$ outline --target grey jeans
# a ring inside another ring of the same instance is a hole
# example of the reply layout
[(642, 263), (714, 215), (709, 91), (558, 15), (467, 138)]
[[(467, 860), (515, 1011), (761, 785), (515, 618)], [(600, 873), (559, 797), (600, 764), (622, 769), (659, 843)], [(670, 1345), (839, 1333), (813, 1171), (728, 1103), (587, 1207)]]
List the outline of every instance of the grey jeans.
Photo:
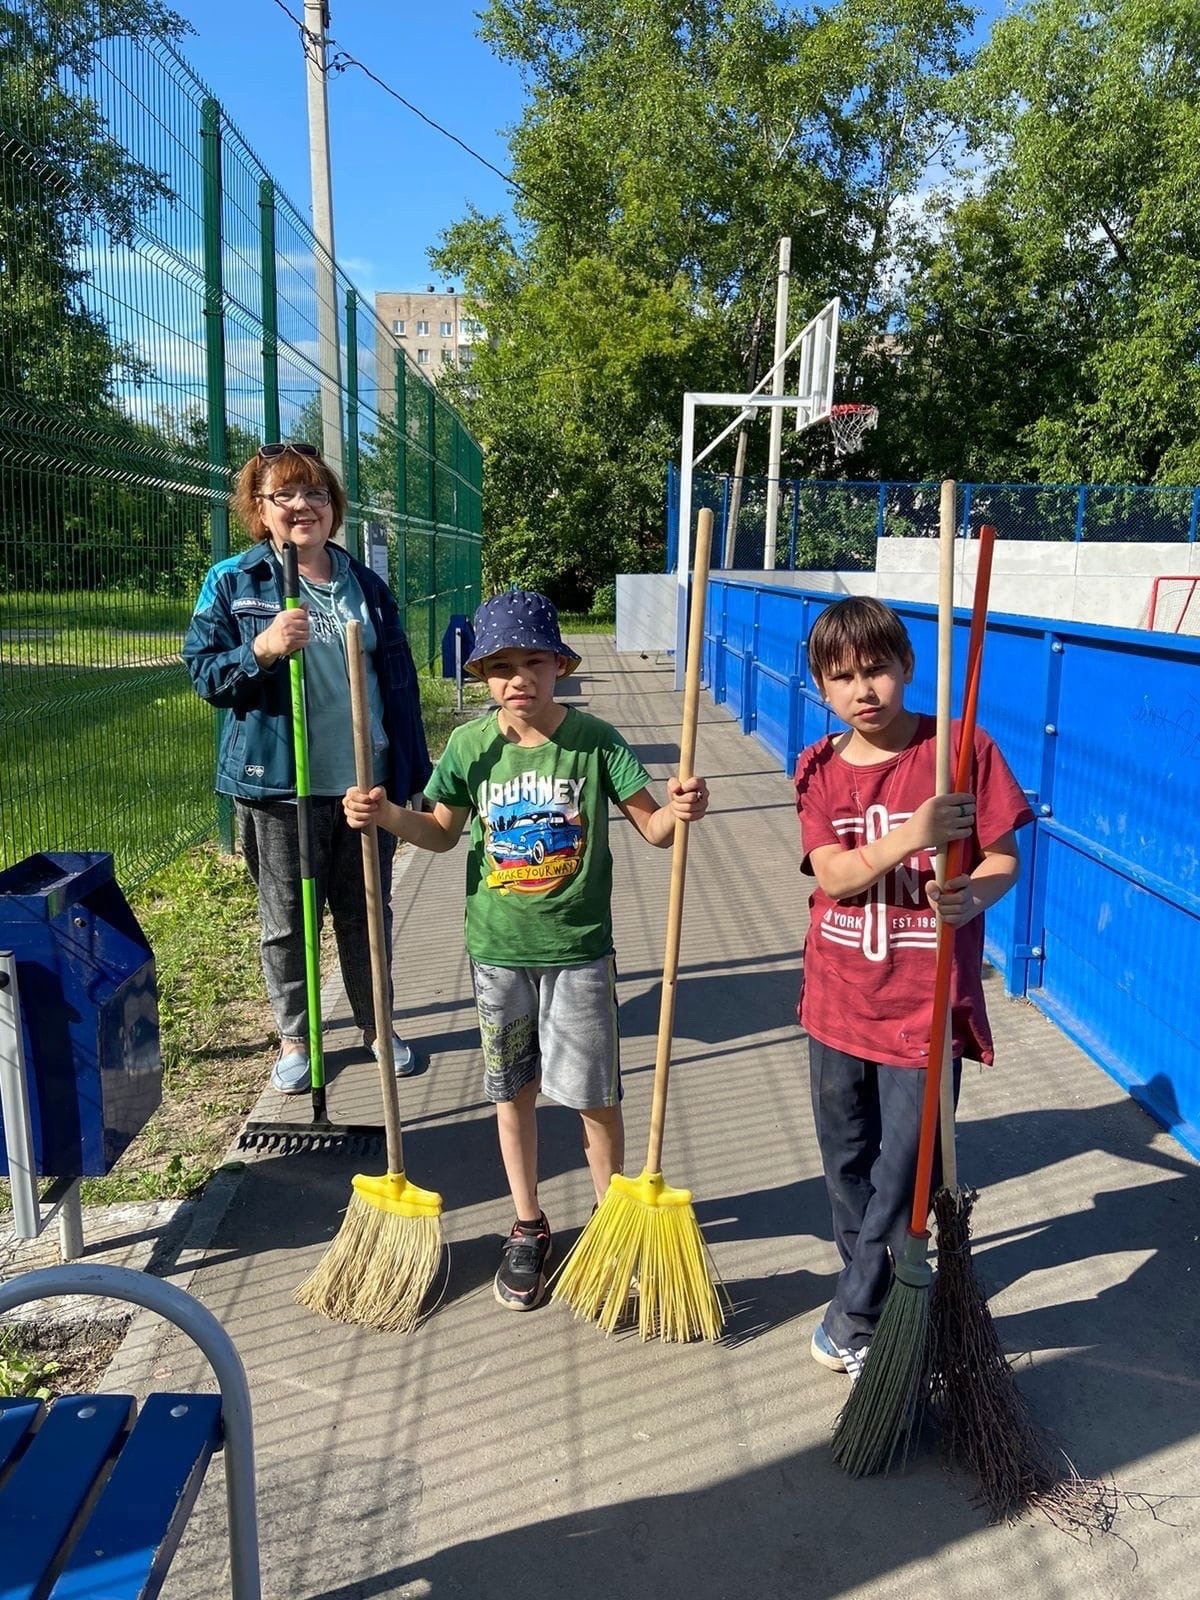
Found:
[[(249, 802), (238, 800), (235, 804), (244, 858), (258, 891), (261, 932), (261, 961), (270, 1003), (281, 1038), (308, 1039), (304, 932), (296, 804), (284, 801)], [(340, 965), (354, 1022), (361, 1029), (375, 1030), (361, 834), (347, 826), (340, 798), (319, 797), (311, 799), (311, 862), (315, 883), (318, 924), (322, 922), (327, 905), (332, 918)], [(378, 835), (386, 943), (390, 976), (392, 923), (391, 882), (396, 837), (380, 828)]]

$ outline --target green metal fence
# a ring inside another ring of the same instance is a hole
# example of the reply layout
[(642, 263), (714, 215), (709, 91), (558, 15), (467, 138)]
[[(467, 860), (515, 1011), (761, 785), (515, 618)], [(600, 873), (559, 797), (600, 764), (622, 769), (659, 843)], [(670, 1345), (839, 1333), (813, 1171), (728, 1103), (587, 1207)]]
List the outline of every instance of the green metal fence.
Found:
[(307, 224), (168, 41), (111, 33), (135, 3), (0, 3), (0, 865), (44, 849), (111, 849), (123, 883), (133, 886), (189, 844), (214, 832), (213, 714), (194, 697), (177, 654), (205, 567), (245, 541), (227, 506), (234, 472), (261, 443), (291, 437), (321, 444), (321, 389), (336, 397), (342, 416), (342, 463), (352, 507), (345, 542), (360, 554), (369, 523), (386, 529), (387, 562), (419, 665), (433, 663), (447, 618), (479, 601), (482, 453), (454, 411), (406, 358), (340, 268), (325, 320), (339, 330), (340, 371), (320, 371), (318, 247)]

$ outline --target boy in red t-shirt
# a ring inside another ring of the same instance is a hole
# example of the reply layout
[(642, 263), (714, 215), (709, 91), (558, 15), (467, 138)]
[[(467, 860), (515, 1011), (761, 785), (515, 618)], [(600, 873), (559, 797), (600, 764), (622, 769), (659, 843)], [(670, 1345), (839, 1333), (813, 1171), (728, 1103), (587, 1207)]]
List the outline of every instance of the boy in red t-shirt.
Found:
[[(819, 740), (800, 754), (794, 774), (803, 870), (815, 878), (798, 1017), (808, 1036), (813, 1111), (842, 1269), (832, 1301), (812, 1337), (811, 1354), (821, 1364), (857, 1379), (903, 1244), (910, 1213), (929, 1040), (938, 918), (956, 928), (952, 992), (954, 1094), (964, 1054), (989, 1064), (994, 1058), (982, 987), (983, 912), (1008, 892), (1019, 872), (1016, 830), (1032, 820), (1032, 812), (998, 748), (981, 728), (974, 736), (972, 792), (935, 796), (935, 720), (904, 707), (915, 659), (903, 622), (889, 607), (870, 597), (849, 597), (830, 606), (819, 616), (808, 641), (809, 668), (829, 707), (849, 730)], [(939, 889), (933, 877), (935, 851), (958, 839), (966, 841), (966, 872)], [(952, 760), (957, 756), (957, 722), (952, 731)]]

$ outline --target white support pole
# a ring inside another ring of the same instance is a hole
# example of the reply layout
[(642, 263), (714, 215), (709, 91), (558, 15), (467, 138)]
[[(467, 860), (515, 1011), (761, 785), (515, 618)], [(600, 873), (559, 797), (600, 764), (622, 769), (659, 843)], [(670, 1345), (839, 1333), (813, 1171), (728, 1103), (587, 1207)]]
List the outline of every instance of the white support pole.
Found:
[(0, 1119), (3, 1123), (15, 1236), (28, 1240), (39, 1237), (42, 1225), (34, 1149), (15, 953), (11, 951), (0, 951)]
[[(771, 572), (775, 569), (780, 485), (780, 474), (783, 421), (782, 407), (771, 411), (766, 500), (763, 569)], [(784, 395), (785, 354), (786, 350), (790, 269), (791, 239), (786, 237), (780, 239), (776, 303), (772, 396)]]
[(674, 688), (681, 692), (684, 686), (687, 645), (687, 608), (691, 547), (691, 504), (693, 479), (696, 394), (685, 393), (683, 411), (677, 540), (677, 575)]
[(326, 56), (326, 34), (331, 16), (325, 0), (304, 0), (305, 44), (312, 219), (315, 242), (315, 276), (318, 305), (318, 364), (320, 369), (323, 454), (326, 463), (344, 480), (339, 317), (336, 282), (329, 143)]

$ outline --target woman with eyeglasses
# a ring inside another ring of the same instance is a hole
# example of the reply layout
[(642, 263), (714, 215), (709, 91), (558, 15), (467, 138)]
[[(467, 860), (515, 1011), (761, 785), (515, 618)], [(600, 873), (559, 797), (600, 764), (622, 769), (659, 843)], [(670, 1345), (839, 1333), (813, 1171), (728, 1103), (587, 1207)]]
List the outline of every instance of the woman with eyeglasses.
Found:
[[(264, 445), (240, 470), (232, 505), (254, 542), (249, 550), (215, 564), (206, 575), (182, 651), (196, 690), (205, 701), (226, 710), (217, 763), (216, 792), (233, 797), (245, 860), (259, 892), (262, 968), (281, 1043), (270, 1081), (281, 1093), (304, 1093), (311, 1082), (288, 656), (304, 651), (311, 813), (311, 846), (319, 919), (330, 909), (349, 1005), (366, 1049), (375, 1046), (375, 1032), (360, 834), (347, 827), (340, 798), (356, 782), (345, 642), (346, 621), (360, 622), (366, 659), (376, 780), (396, 795), (417, 795), (430, 773), (415, 668), (394, 597), (382, 579), (331, 541), (345, 518), (347, 501), (341, 484), (313, 446), (300, 442)], [(281, 550), (286, 542), (296, 549), (302, 603), (285, 610)], [(388, 950), (391, 946), (390, 883), (395, 837), (380, 829), (379, 840)], [(408, 1044), (396, 1035), (393, 1048), (397, 1076), (409, 1076), (418, 1064)]]

